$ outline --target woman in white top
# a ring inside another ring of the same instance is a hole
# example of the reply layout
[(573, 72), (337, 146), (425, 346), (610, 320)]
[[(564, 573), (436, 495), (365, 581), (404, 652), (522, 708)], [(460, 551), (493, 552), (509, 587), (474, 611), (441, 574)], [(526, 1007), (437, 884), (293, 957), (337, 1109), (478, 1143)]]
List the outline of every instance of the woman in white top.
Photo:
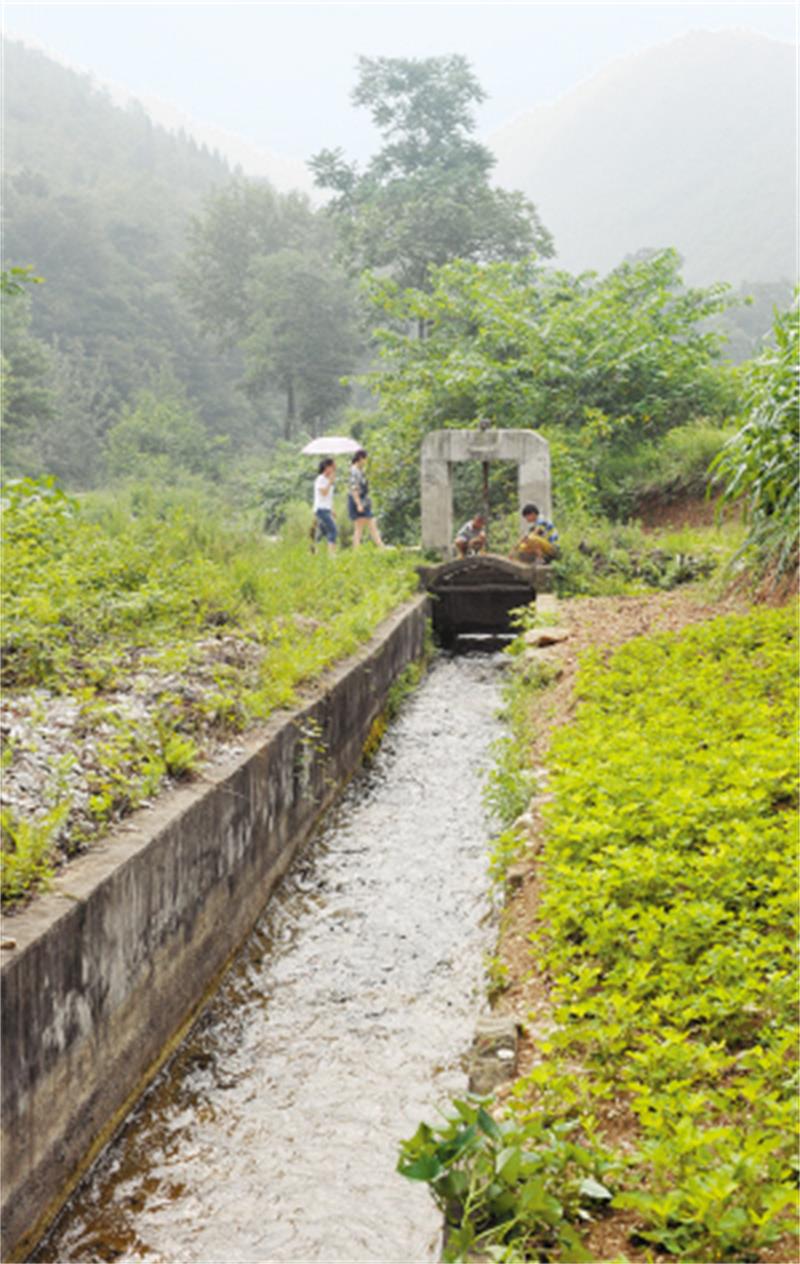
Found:
[(327, 457), (320, 462), (318, 474), (314, 482), (314, 507), (315, 521), (328, 543), (329, 552), (335, 552), (337, 533), (333, 503), (333, 499), (336, 468), (333, 458)]

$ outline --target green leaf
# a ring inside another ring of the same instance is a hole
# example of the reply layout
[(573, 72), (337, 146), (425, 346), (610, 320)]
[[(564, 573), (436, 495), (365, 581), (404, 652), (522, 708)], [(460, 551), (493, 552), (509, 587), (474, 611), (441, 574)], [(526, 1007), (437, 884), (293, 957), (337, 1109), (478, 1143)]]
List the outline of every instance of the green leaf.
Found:
[(482, 1131), (494, 1141), (499, 1142), (503, 1141), (503, 1135), (497, 1123), (482, 1106), (477, 1113), (477, 1125)]
[(495, 1170), (500, 1178), (510, 1184), (516, 1181), (519, 1175), (522, 1159), (521, 1151), (518, 1146), (504, 1148), (499, 1153), (496, 1160)]
[(437, 1158), (433, 1155), (424, 1155), (407, 1164), (400, 1161), (397, 1166), (398, 1172), (408, 1179), (429, 1182), (433, 1181), (445, 1170)]

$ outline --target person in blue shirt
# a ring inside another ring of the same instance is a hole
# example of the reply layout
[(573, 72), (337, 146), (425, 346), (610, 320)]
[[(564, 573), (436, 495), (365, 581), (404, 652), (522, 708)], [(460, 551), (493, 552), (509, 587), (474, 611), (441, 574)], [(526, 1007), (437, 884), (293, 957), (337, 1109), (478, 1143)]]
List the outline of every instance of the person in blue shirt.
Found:
[(558, 533), (552, 522), (542, 517), (537, 506), (531, 503), (523, 505), (521, 513), (527, 528), (517, 546), (516, 554), (523, 560), (534, 560), (549, 561), (558, 554)]

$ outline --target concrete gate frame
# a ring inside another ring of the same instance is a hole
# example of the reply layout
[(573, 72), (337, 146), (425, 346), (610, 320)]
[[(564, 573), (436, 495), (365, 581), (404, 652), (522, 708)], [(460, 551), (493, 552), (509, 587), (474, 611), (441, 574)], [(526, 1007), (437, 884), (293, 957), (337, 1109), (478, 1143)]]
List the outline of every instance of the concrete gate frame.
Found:
[(514, 429), (449, 429), (430, 432), (423, 440), (421, 455), (421, 518), (423, 547), (451, 556), (453, 539), (452, 468), (455, 463), (471, 460), (484, 462), (501, 460), (516, 462), (518, 469), (518, 492), (520, 509), (527, 502), (535, 503), (544, 517), (552, 518), (549, 444), (537, 431)]

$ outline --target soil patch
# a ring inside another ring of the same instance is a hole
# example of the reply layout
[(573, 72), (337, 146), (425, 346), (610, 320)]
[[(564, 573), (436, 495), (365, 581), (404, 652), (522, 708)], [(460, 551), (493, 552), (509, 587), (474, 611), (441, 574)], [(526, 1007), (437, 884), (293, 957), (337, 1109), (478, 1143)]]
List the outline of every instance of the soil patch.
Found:
[[(640, 521), (644, 529), (678, 529), (715, 525), (719, 505), (719, 497), (707, 498), (703, 496), (689, 495), (676, 498), (670, 498), (660, 494), (643, 497), (636, 503), (632, 516)], [(727, 509), (725, 516), (728, 520), (735, 515), (735, 510)]]

